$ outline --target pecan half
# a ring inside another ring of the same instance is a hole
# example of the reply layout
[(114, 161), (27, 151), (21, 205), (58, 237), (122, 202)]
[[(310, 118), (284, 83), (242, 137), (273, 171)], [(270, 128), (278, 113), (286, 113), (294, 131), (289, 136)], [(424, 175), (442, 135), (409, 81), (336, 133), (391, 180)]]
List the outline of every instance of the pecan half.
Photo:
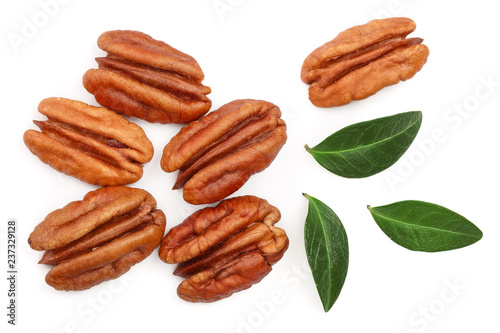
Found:
[(173, 274), (187, 278), (178, 287), (177, 292), (180, 298), (192, 302), (213, 302), (227, 297), (238, 291), (247, 289), (265, 277), (271, 270), (271, 266), (281, 259), (288, 246), (288, 238), (284, 230), (273, 226), (279, 221), (281, 216), (279, 210), (263, 199), (252, 196), (244, 196), (229, 199), (222, 201), (215, 207), (204, 208), (194, 213), (183, 222), (170, 230), (162, 241), (159, 250), (159, 256), (166, 263), (179, 263)]
[(165, 43), (154, 39), (150, 36), (138, 31), (115, 30), (103, 33), (98, 39), (98, 46), (109, 54), (105, 57), (95, 58), (100, 69), (90, 69), (84, 74), (83, 81), (84, 87), (95, 96), (98, 103), (129, 116), (134, 116), (155, 123), (187, 123), (204, 115), (211, 108), (211, 102), (206, 95), (210, 93), (211, 89), (201, 83), (204, 78), (204, 74), (199, 65), (193, 57), (181, 52)]
[(122, 116), (107, 108), (90, 106), (82, 102), (63, 98), (49, 98), (42, 101), (38, 107), (39, 112), (48, 117), (48, 121), (34, 121), (41, 131), (27, 130), (24, 135), (24, 141), (27, 147), (43, 162), (57, 170), (91, 184), (104, 186), (113, 185), (123, 185), (135, 182), (141, 178), (143, 173), (142, 164), (151, 161), (153, 154), (153, 146), (141, 127), (129, 121)]
[(46, 283), (58, 290), (80, 290), (87, 289), (105, 281), (119, 277), (130, 269), (135, 264), (148, 257), (159, 244), (164, 234), (166, 219), (164, 213), (156, 208), (156, 201), (147, 191), (123, 186), (110, 186), (90, 192), (80, 201), (74, 201), (62, 208), (52, 212), (36, 227), (29, 237), (28, 242), (33, 249), (46, 252), (39, 263), (54, 266), (46, 276)]
[(383, 88), (411, 78), (421, 69), (426, 62), (429, 54), (429, 49), (422, 42), (422, 38), (414, 38), (406, 39), (407, 35), (414, 31), (416, 25), (410, 18), (389, 18), (371, 21), (366, 24), (350, 28), (340, 33), (331, 41), (313, 51), (305, 60), (302, 67), (301, 78), (304, 83), (310, 84), (309, 93), (309, 98), (314, 105), (320, 107), (327, 107), (345, 105), (354, 100), (359, 100), (371, 96)]
[(286, 141), (286, 123), (280, 118), (281, 113), (278, 107), (271, 103), (259, 100), (244, 99), (231, 102), (214, 111), (181, 129), (164, 148), (161, 163), (162, 169), (167, 172), (180, 171), (173, 189), (183, 188), (183, 196), (186, 201), (193, 204), (213, 203), (223, 199), (237, 190), (254, 174), (263, 170), (270, 165)]

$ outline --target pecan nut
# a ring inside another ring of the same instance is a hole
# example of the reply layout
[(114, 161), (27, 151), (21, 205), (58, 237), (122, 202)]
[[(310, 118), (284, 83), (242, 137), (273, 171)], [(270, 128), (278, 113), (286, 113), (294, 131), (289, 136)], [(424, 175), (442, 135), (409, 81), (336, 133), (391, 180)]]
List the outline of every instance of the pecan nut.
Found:
[(141, 178), (143, 173), (142, 164), (151, 161), (153, 154), (153, 146), (141, 127), (129, 121), (122, 116), (107, 108), (90, 106), (82, 102), (63, 98), (48, 98), (40, 102), (38, 108), (39, 112), (48, 117), (48, 121), (34, 121), (41, 131), (27, 130), (24, 135), (24, 141), (27, 147), (43, 162), (57, 170), (91, 184), (104, 186), (113, 185), (123, 185), (135, 182)]
[(289, 241), (285, 231), (273, 225), (279, 221), (281, 216), (279, 210), (263, 199), (252, 196), (242, 196), (221, 201), (216, 207), (208, 207), (197, 211), (181, 223), (170, 230), (160, 244), (159, 255), (164, 262), (173, 264), (179, 263), (173, 274), (186, 278), (178, 287), (177, 292), (179, 297), (189, 302), (213, 302), (230, 296), (235, 292), (247, 289), (265, 277), (271, 270), (271, 266), (281, 259), (288, 246)]
[(302, 67), (301, 78), (304, 83), (310, 84), (309, 91), (309, 99), (315, 106), (322, 107), (338, 106), (347, 104), (354, 100), (359, 100), (371, 96), (383, 88), (411, 78), (421, 69), (426, 62), (429, 54), (429, 49), (422, 43), (423, 39), (419, 38), (406, 38), (416, 27), (415, 23), (409, 18), (390, 18), (370, 21), (366, 24), (350, 28), (340, 33), (331, 41), (326, 43), (312, 52), (305, 60)]
[(277, 106), (269, 102), (258, 100), (245, 99), (231, 102), (214, 111), (181, 129), (164, 148), (161, 163), (162, 169), (167, 172), (179, 171), (174, 189), (183, 188), (183, 196), (186, 201), (193, 204), (213, 203), (223, 199), (237, 190), (254, 174), (260, 172), (269, 166), (287, 140), (285, 122), (280, 118), (281, 112)]
[(107, 52), (107, 56), (96, 58), (99, 69), (90, 69), (84, 74), (83, 81), (84, 87), (95, 96), (98, 103), (129, 116), (134, 116), (155, 123), (187, 123), (204, 115), (211, 108), (211, 102), (206, 95), (210, 93), (211, 89), (201, 83), (205, 75), (194, 58), (176, 49), (141, 32), (117, 30), (103, 33), (98, 39), (98, 47)]
[(164, 213), (156, 208), (156, 201), (147, 191), (123, 186), (110, 186), (90, 192), (80, 201), (71, 202), (61, 209), (53, 211), (36, 227), (29, 237), (28, 242), (33, 249), (45, 252), (39, 263), (55, 266), (46, 274), (46, 283), (58, 290), (84, 290), (111, 279), (115, 279), (125, 273), (134, 265), (149, 256), (159, 244), (164, 234), (166, 219)]

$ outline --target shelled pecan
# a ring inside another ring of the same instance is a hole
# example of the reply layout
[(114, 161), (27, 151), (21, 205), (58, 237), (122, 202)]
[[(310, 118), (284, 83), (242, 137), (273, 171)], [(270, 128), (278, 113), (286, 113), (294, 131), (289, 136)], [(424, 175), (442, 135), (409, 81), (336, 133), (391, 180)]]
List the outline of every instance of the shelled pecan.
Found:
[(87, 289), (105, 281), (116, 278), (128, 271), (132, 266), (146, 258), (159, 244), (164, 234), (166, 219), (164, 213), (156, 208), (156, 201), (147, 191), (123, 186), (110, 186), (90, 192), (80, 201), (71, 202), (61, 209), (53, 211), (36, 227), (29, 237), (28, 242), (33, 249), (46, 252), (39, 263), (54, 266), (46, 276), (46, 283), (58, 290), (80, 290)]
[(103, 33), (98, 39), (98, 47), (107, 52), (107, 56), (96, 58), (100, 69), (90, 69), (84, 74), (83, 81), (84, 87), (95, 96), (98, 103), (129, 116), (134, 116), (155, 123), (187, 123), (204, 115), (211, 108), (211, 102), (206, 95), (210, 93), (211, 89), (201, 83), (205, 75), (194, 58), (180, 51), (161, 41), (155, 40), (150, 36), (139, 31), (117, 30)]
[(269, 166), (287, 140), (285, 122), (280, 118), (281, 112), (278, 107), (271, 103), (259, 100), (244, 99), (231, 102), (214, 111), (181, 129), (164, 148), (161, 163), (162, 169), (167, 172), (180, 171), (173, 189), (183, 188), (183, 196), (186, 201), (193, 204), (213, 203), (223, 199), (237, 190), (254, 174), (263, 170)]
[(301, 78), (304, 83), (310, 84), (309, 93), (309, 98), (314, 105), (320, 107), (338, 106), (350, 103), (351, 101), (363, 99), (374, 94), (383, 88), (411, 78), (421, 69), (426, 62), (429, 54), (429, 49), (423, 43), (421, 38), (406, 38), (416, 27), (415, 23), (409, 18), (389, 18), (370, 21), (366, 24), (350, 28), (340, 33), (331, 41), (326, 43), (312, 52), (305, 60), (302, 67)]
[(48, 117), (48, 121), (34, 121), (41, 131), (27, 130), (24, 135), (24, 141), (27, 147), (43, 162), (57, 170), (91, 184), (104, 186), (130, 184), (140, 179), (143, 173), (142, 164), (149, 162), (153, 155), (153, 146), (141, 127), (129, 121), (122, 116), (107, 108), (90, 106), (82, 102), (63, 98), (48, 98), (40, 102), (38, 108), (39, 112)]
[(265, 200), (252, 196), (242, 196), (221, 201), (216, 207), (207, 207), (196, 212), (181, 223), (170, 230), (162, 241), (159, 250), (159, 256), (164, 262), (173, 264), (179, 263), (173, 274), (186, 278), (178, 287), (177, 292), (180, 298), (192, 302), (213, 302), (230, 296), (235, 292), (247, 289), (265, 277), (271, 270), (271, 266), (281, 259), (288, 246), (288, 238), (284, 230), (273, 226), (279, 221), (281, 216), (279, 210)]

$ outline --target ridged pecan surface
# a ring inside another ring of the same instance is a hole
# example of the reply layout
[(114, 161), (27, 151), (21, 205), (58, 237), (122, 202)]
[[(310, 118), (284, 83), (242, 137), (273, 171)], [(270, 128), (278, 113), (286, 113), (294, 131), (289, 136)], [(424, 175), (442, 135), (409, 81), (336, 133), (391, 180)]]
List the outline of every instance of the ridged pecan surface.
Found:
[(54, 266), (46, 276), (46, 282), (57, 290), (80, 290), (87, 289), (102, 282), (119, 277), (126, 272), (135, 264), (146, 258), (159, 244), (164, 234), (166, 219), (164, 213), (156, 208), (156, 201), (147, 191), (123, 186), (110, 186), (90, 192), (80, 201), (74, 201), (62, 208), (52, 212), (36, 227), (29, 237), (28, 242), (33, 249), (45, 252), (40, 263)]
[(244, 99), (231, 102), (212, 112), (198, 120), (187, 125), (164, 147), (161, 163), (162, 169), (167, 172), (180, 171), (173, 189), (183, 188), (183, 196), (186, 201), (193, 204), (213, 203), (223, 199), (237, 190), (254, 174), (263, 170), (270, 165), (286, 141), (286, 123), (280, 118), (281, 113), (278, 107), (271, 103), (259, 100)]
[(205, 75), (194, 58), (148, 35), (137, 31), (117, 30), (103, 33), (98, 39), (98, 47), (107, 52), (107, 56), (96, 58), (100, 69), (91, 69), (86, 72), (83, 78), (84, 87), (95, 96), (98, 103), (129, 116), (134, 116), (155, 123), (187, 123), (204, 115), (211, 108), (211, 101), (205, 96), (211, 92), (210, 88), (201, 83)]
[(390, 18), (370, 21), (366, 24), (350, 28), (340, 33), (331, 41), (313, 51), (305, 60), (302, 67), (301, 76), (302, 81), (310, 85), (309, 92), (309, 98), (314, 105), (320, 107), (328, 107), (344, 105), (354, 100), (363, 99), (374, 94), (383, 88), (411, 78), (421, 69), (426, 62), (429, 54), (429, 49), (423, 43), (421, 38), (406, 38), (416, 27), (415, 23), (409, 18)]
[(107, 108), (90, 106), (82, 102), (63, 98), (48, 98), (39, 103), (38, 111), (47, 117), (48, 121), (34, 121), (42, 132), (30, 129), (24, 133), (24, 141), (27, 147), (43, 162), (57, 170), (91, 184), (104, 186), (130, 184), (140, 179), (143, 173), (142, 164), (151, 161), (153, 154), (153, 146), (141, 127), (129, 121), (122, 116)]
[(284, 230), (273, 226), (280, 220), (280, 213), (278, 209), (264, 200), (251, 195), (224, 200), (215, 207), (207, 207), (196, 212), (179, 225), (171, 229), (162, 241), (159, 250), (159, 255), (162, 260), (172, 264), (179, 263), (173, 274), (186, 278), (179, 286), (177, 291), (180, 298), (192, 302), (213, 302), (227, 297), (235, 292), (247, 289), (265, 277), (271, 270), (271, 266), (281, 259), (288, 246), (288, 238)]

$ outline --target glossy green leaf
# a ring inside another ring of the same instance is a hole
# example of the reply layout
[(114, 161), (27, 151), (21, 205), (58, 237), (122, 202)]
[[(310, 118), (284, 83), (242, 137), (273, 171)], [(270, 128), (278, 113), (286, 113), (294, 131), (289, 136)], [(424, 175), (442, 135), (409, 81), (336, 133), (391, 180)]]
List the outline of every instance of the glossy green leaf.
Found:
[(480, 240), (483, 234), (474, 224), (462, 216), (446, 208), (435, 204), (419, 201), (402, 201), (384, 206), (376, 207), (367, 206), (378, 225), (387, 236), (396, 243), (408, 249), (415, 251), (434, 252), (451, 250), (464, 247), (472, 244)]
[(304, 195), (309, 201), (308, 213), (306, 218), (304, 231), (306, 255), (310, 266), (317, 289), (325, 311), (328, 312), (337, 299), (343, 286), (347, 274), (349, 255), (347, 235), (345, 230), (340, 220), (337, 216), (329, 207), (319, 200), (306, 194)]
[(422, 113), (418, 111), (412, 111), (354, 124), (346, 127), (336, 132), (311, 149), (306, 144), (305, 149), (315, 158), (317, 162), (332, 173), (349, 178), (361, 178), (370, 176), (385, 170), (396, 162), (407, 150), (418, 133), (422, 120)]

